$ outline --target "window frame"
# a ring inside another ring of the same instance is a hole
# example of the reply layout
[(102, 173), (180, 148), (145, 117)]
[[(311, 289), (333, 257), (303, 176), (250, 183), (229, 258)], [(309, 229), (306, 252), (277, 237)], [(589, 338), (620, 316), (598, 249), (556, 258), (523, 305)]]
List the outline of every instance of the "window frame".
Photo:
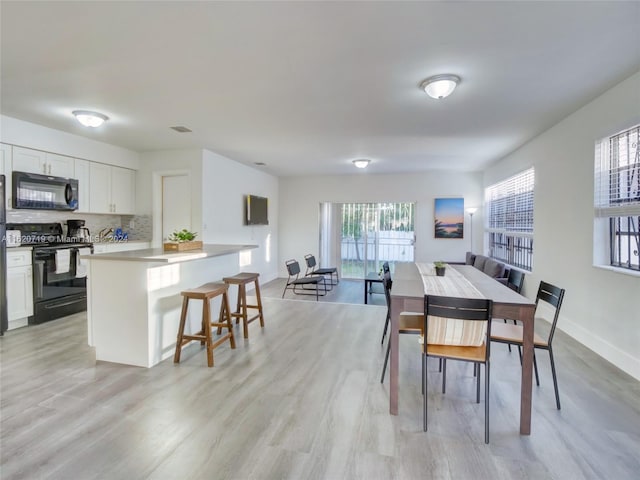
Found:
[(594, 189), (594, 266), (609, 268), (622, 273), (640, 274), (640, 123), (596, 141), (595, 148)]

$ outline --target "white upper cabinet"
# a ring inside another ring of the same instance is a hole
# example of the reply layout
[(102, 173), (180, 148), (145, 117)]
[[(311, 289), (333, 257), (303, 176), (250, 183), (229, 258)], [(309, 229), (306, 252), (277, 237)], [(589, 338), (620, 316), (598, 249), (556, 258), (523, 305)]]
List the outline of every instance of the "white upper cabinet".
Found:
[(11, 208), (11, 189), (12, 171), (16, 171), (78, 179), (78, 212), (112, 214), (135, 214), (135, 170), (90, 161), (33, 149), (4, 144), (0, 144), (0, 173), (6, 174), (7, 208)]
[(78, 212), (90, 212), (90, 174), (89, 170), (90, 168), (90, 161), (79, 159), (74, 159), (74, 176), (78, 181), (78, 197), (79, 201), (78, 206)]
[(135, 214), (135, 171), (128, 169), (113, 166), (111, 169), (111, 198), (113, 206), (113, 212), (120, 214)]
[(135, 214), (135, 171), (124, 168), (96, 163), (90, 163), (89, 171), (90, 175), (90, 213), (98, 213)]
[(111, 174), (110, 176), (111, 167), (107, 165), (93, 162), (89, 165), (90, 180), (89, 178), (90, 192), (90, 199), (89, 208), (91, 213), (112, 213), (111, 204)]
[(17, 171), (41, 174), (45, 174), (46, 164), (46, 152), (21, 147), (13, 146), (13, 170)]
[(7, 144), (0, 144), (0, 174), (5, 174), (5, 186), (6, 208), (11, 210), (12, 206), (12, 146)]
[(48, 153), (46, 155), (46, 167), (47, 171), (46, 174), (60, 177), (71, 178), (75, 178), (74, 163), (74, 158), (66, 156)]
[(21, 147), (13, 147), (13, 170), (32, 173), (70, 178), (74, 178), (74, 158), (65, 156)]

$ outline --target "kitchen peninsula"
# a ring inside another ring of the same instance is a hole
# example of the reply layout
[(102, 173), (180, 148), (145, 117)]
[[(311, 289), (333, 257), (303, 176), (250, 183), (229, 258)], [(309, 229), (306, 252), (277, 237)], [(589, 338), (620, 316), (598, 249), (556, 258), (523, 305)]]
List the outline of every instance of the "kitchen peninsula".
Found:
[[(233, 245), (205, 244), (202, 249), (177, 252), (166, 252), (161, 248), (156, 248), (81, 256), (88, 261), (87, 307), (88, 325), (88, 343), (96, 349), (96, 360), (106, 361), (144, 367), (150, 367), (173, 355), (178, 327), (182, 301), (181, 291), (236, 274), (241, 271), (244, 257), (257, 245)], [(190, 302), (188, 324), (193, 332), (200, 330), (202, 302)], [(218, 313), (220, 300), (214, 298), (211, 311)], [(234, 305), (236, 292), (230, 291), (230, 303)]]

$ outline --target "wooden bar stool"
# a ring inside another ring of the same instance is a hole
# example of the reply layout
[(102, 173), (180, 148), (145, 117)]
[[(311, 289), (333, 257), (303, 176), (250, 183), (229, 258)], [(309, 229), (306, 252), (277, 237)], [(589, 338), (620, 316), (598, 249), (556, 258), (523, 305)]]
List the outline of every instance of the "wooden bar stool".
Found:
[[(222, 278), (226, 285), (238, 285), (237, 307), (235, 312), (230, 313), (232, 318), (236, 318), (236, 324), (241, 318), (243, 322), (243, 334), (245, 339), (248, 338), (248, 324), (259, 318), (261, 327), (264, 327), (264, 320), (258, 277), (259, 279), (259, 273), (252, 273), (244, 272), (233, 276)], [(246, 285), (254, 281), (257, 305), (248, 305), (246, 297)], [(259, 312), (249, 319), (248, 309), (255, 309)], [(220, 327), (217, 332), (220, 332)]]
[[(221, 282), (212, 282), (187, 290), (180, 292), (183, 297), (182, 309), (176, 344), (176, 349), (174, 357), (174, 363), (179, 363), (182, 347), (193, 340), (199, 340), (201, 344), (206, 346), (208, 366), (211, 367), (214, 365), (213, 354), (214, 349), (229, 339), (231, 348), (235, 350), (235, 341), (227, 293), (228, 289), (228, 284)], [(189, 300), (192, 299), (203, 300), (202, 321), (202, 330), (195, 334), (187, 335), (184, 332), (187, 315)], [(210, 313), (210, 300), (218, 295), (222, 295), (222, 302), (220, 310), (220, 315), (217, 322), (211, 322)], [(211, 330), (211, 326), (218, 327), (218, 334), (224, 326), (229, 331), (214, 342), (212, 341)]]

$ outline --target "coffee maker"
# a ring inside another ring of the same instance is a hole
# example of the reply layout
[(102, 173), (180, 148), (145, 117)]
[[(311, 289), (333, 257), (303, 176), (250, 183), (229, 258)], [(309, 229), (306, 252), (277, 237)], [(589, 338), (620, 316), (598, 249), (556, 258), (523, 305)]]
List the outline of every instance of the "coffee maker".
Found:
[(73, 219), (75, 220), (67, 220), (67, 236), (71, 241), (82, 242), (90, 242), (90, 233), (88, 228), (84, 227), (85, 223), (85, 220)]

